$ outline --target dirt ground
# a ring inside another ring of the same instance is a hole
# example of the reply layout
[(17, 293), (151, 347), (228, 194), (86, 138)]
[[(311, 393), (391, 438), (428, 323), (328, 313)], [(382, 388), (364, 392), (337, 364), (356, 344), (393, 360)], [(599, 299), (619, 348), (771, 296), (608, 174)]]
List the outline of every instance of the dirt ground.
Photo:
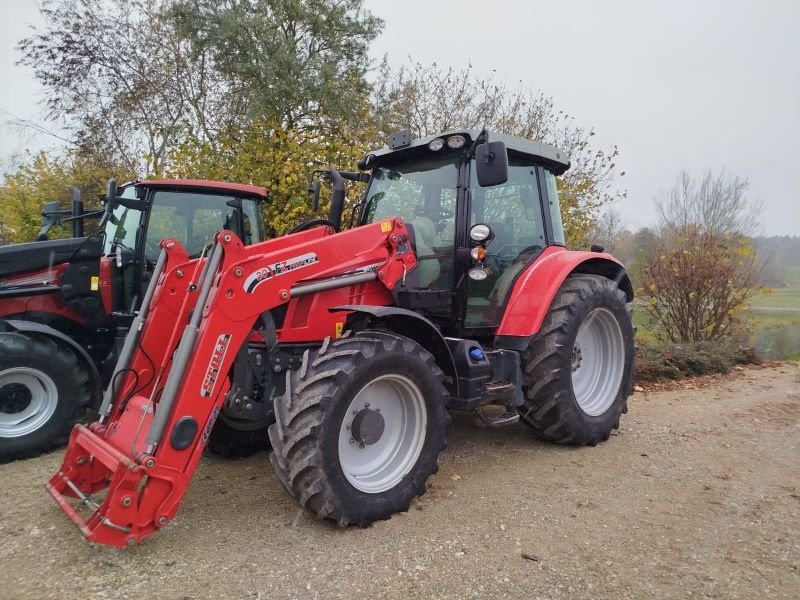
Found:
[(46, 493), (42, 484), (58, 466), (61, 452), (0, 467), (0, 598), (246, 598), (687, 598), (800, 598), (800, 365), (784, 364), (771, 368), (740, 371), (704, 388), (636, 393), (619, 433), (596, 448), (558, 447), (533, 440), (522, 426), (493, 430), (478, 427), (466, 416), (455, 418), (439, 473), (430, 480), (428, 493), (413, 504), (410, 511), (364, 529), (341, 529), (322, 523), (297, 508), (280, 487), (264, 454), (238, 461), (204, 458), (174, 522), (134, 549), (117, 550), (88, 545)]

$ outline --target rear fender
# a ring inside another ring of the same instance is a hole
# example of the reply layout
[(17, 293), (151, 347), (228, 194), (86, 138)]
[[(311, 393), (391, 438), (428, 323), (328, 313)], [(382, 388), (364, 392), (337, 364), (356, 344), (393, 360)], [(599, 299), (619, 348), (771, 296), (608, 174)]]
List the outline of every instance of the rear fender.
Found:
[(346, 305), (329, 308), (330, 312), (351, 311), (346, 323), (346, 329), (359, 329), (357, 319), (367, 317), (371, 328), (382, 327), (415, 341), (432, 354), (436, 362), (450, 382), (446, 384), (448, 388), (454, 396), (458, 396), (458, 376), (452, 354), (444, 338), (434, 324), (427, 319), (412, 311), (395, 307), (360, 305)]
[(566, 278), (573, 273), (578, 273), (599, 275), (613, 280), (625, 294), (628, 302), (633, 301), (633, 290), (632, 285), (623, 265), (608, 253), (570, 251), (552, 246), (542, 254), (517, 280), (511, 293), (501, 322), (496, 332), (493, 346), (521, 351), (528, 347), (530, 338), (538, 332), (554, 298)]
[(65, 345), (75, 352), (76, 356), (85, 366), (90, 376), (90, 385), (92, 396), (92, 405), (94, 406), (100, 398), (102, 392), (101, 385), (101, 378), (97, 366), (87, 351), (69, 336), (47, 325), (30, 321), (0, 319), (0, 332), (35, 333), (49, 337), (57, 343)]

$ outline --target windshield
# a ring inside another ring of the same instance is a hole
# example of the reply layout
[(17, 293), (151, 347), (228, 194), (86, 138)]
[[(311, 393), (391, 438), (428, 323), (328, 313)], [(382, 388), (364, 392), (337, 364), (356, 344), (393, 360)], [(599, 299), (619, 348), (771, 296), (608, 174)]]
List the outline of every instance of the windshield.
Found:
[[(112, 247), (119, 244), (126, 248), (134, 249), (136, 244), (136, 235), (141, 222), (142, 211), (116, 204), (105, 225), (104, 255), (111, 255)], [(136, 199), (135, 186), (125, 187), (120, 196), (121, 198)]]
[(199, 257), (213, 242), (214, 235), (225, 228), (237, 234), (245, 245), (266, 241), (263, 221), (258, 213), (260, 208), (257, 202), (251, 199), (239, 199), (233, 196), (189, 192), (157, 191), (154, 197), (145, 244), (145, 252), (149, 261), (156, 261), (160, 250), (159, 243), (164, 238), (174, 238), (181, 242), (191, 258)]
[(406, 162), (397, 167), (379, 167), (374, 171), (362, 222), (369, 223), (395, 216), (403, 217), (412, 230), (419, 264), (413, 275), (418, 287), (443, 288), (448, 289), (452, 286), (456, 196), (459, 154), (453, 153), (447, 155)]

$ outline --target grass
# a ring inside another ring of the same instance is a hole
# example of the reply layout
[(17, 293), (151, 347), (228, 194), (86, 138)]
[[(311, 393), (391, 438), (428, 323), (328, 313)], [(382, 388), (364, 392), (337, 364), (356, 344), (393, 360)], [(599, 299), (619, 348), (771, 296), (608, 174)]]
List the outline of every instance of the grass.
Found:
[(795, 285), (782, 288), (774, 288), (769, 292), (763, 292), (752, 298), (750, 301), (751, 306), (756, 307), (763, 307), (796, 308), (800, 309), (800, 285)]
[(765, 329), (786, 327), (794, 325), (800, 325), (800, 313), (786, 312), (774, 312), (760, 311), (756, 309), (747, 311), (743, 315), (744, 322), (755, 332), (757, 332)]

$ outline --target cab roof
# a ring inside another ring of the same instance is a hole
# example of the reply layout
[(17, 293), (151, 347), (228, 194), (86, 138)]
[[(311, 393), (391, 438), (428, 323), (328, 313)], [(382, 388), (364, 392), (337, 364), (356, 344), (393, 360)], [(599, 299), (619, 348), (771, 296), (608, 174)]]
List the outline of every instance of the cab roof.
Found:
[[(510, 152), (535, 158), (543, 163), (557, 175), (561, 175), (569, 169), (571, 163), (565, 153), (551, 145), (518, 137), (495, 132), (488, 132), (488, 138), (490, 142), (503, 141)], [(402, 147), (393, 149), (388, 146), (368, 153), (374, 157), (369, 163), (369, 168), (389, 161), (385, 160), (390, 156), (396, 156), (401, 157), (405, 153), (416, 155), (422, 150), (433, 140), (437, 138), (446, 139), (454, 135), (461, 135), (465, 137), (468, 145), (480, 135), (481, 129), (462, 129), (448, 131), (440, 134), (412, 140), (409, 144)]]
[(270, 197), (267, 189), (263, 187), (244, 184), (207, 180), (189, 179), (156, 179), (154, 180), (143, 180), (135, 182), (134, 185), (142, 187), (168, 189), (177, 190), (218, 192), (229, 192), (238, 196), (247, 196), (266, 200)]

